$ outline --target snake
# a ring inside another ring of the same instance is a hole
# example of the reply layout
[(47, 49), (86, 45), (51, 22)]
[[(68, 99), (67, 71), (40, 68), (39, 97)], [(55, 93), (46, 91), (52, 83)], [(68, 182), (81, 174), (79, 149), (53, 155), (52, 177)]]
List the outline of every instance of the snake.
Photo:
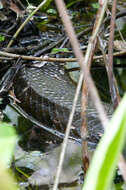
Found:
[[(43, 68), (38, 68), (29, 66), (25, 66), (21, 68), (14, 82), (14, 90), (16, 97), (21, 103), (19, 103), (20, 107), (27, 113), (38, 121), (52, 129), (60, 131), (61, 133), (65, 133), (66, 128), (69, 117), (72, 107), (74, 97), (76, 89), (76, 86), (70, 78), (67, 72), (65, 72), (64, 65), (57, 63), (47, 63), (41, 67)], [(91, 99), (88, 101), (86, 118), (88, 127), (88, 134), (90, 141), (97, 141), (99, 134), (103, 133), (103, 129), (96, 110)], [(71, 131), (70, 135), (76, 138), (81, 138), (80, 130), (81, 126), (81, 95), (80, 93), (78, 100), (72, 124)], [(112, 108), (111, 104), (103, 103), (106, 112), (111, 118), (112, 112)]]

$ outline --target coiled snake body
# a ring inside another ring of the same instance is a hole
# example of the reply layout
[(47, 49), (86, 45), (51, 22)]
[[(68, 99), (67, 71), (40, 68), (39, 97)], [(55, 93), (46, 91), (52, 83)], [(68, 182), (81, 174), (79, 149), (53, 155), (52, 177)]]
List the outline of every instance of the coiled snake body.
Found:
[[(75, 86), (70, 79), (68, 75), (64, 72), (64, 68), (58, 63), (49, 63), (44, 65), (41, 69), (37, 68), (23, 67), (20, 71), (14, 83), (15, 92), (17, 99), (21, 100), (20, 106), (30, 115), (42, 123), (47, 125), (51, 128), (58, 130), (61, 132), (65, 132), (66, 127), (68, 119), (70, 113), (75, 92)], [(102, 132), (102, 128), (99, 120), (98, 115), (91, 101), (90, 101), (88, 106), (87, 113), (89, 133), (90, 139), (92, 140), (96, 138), (97, 140), (97, 135)], [(80, 138), (80, 129), (81, 121), (80, 117), (81, 109), (81, 102), (79, 96), (79, 100), (77, 105), (75, 114), (72, 125), (74, 126), (71, 131), (71, 135), (77, 138)], [(108, 115), (112, 113), (110, 105), (104, 104), (106, 110)]]

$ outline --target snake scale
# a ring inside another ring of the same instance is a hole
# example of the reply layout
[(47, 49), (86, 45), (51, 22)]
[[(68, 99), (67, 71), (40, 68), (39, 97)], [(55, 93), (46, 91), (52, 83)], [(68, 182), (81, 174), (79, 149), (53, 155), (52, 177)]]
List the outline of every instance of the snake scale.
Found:
[[(21, 68), (15, 80), (14, 85), (14, 89), (16, 97), (21, 101), (20, 105), (23, 110), (31, 116), (44, 124), (48, 125), (50, 128), (55, 129), (59, 131), (64, 133), (67, 125), (69, 115), (72, 108), (72, 104), (75, 92), (76, 87), (70, 79), (67, 73), (64, 72), (64, 66), (58, 63), (47, 63), (41, 68), (25, 67)], [(103, 131), (101, 124), (98, 118), (98, 115), (93, 105), (92, 101), (89, 101), (87, 111), (87, 115), (89, 134), (90, 140), (97, 139), (97, 135)], [(81, 121), (80, 117), (81, 113), (81, 96), (79, 99), (76, 109), (72, 125), (71, 135), (77, 138), (80, 138), (80, 131)], [(106, 110), (109, 116), (112, 112), (111, 105), (104, 103), (105, 110)]]

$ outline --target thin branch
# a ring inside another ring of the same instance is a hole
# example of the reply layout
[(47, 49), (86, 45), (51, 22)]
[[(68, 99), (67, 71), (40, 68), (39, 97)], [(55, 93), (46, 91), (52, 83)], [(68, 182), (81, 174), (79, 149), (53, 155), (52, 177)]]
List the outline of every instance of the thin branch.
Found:
[(59, 179), (62, 168), (63, 160), (64, 160), (64, 156), (66, 148), (69, 135), (73, 119), (73, 117), (74, 115), (77, 102), (81, 87), (83, 79), (83, 73), (81, 73), (80, 76), (78, 84), (76, 89), (75, 96), (73, 101), (72, 110), (69, 117), (67, 126), (66, 128), (65, 137), (63, 141), (61, 154), (60, 155), (59, 163), (58, 165), (57, 172), (54, 185), (53, 190), (57, 190), (58, 182), (59, 184)]
[(116, 9), (116, 2), (117, 4), (116, 0), (113, 0), (112, 13), (110, 27), (109, 45), (108, 48), (108, 59), (105, 63), (109, 81), (110, 94), (111, 94), (112, 101), (114, 108), (116, 108), (120, 101), (119, 91), (118, 90), (117, 84), (113, 71), (113, 45), (114, 37), (115, 25)]
[[(120, 158), (118, 165), (120, 170), (121, 170), (124, 181), (126, 181), (126, 165), (125, 160), (122, 154), (121, 153)], [(100, 49), (101, 49), (104, 59), (105, 65), (107, 65), (108, 60), (103, 47), (102, 48), (102, 43), (100, 37), (99, 39)], [(119, 101), (118, 102), (119, 104)]]
[[(106, 65), (109, 80), (110, 92), (111, 92), (112, 102), (115, 109), (119, 104), (121, 99), (121, 98), (119, 94), (119, 92), (117, 84), (116, 79), (113, 72), (113, 45), (114, 37), (115, 25), (116, 9), (117, 0), (113, 0), (112, 12), (110, 28), (109, 44), (108, 51), (108, 62), (107, 60)], [(119, 167), (122, 173), (122, 175), (125, 182), (126, 179), (126, 165), (125, 158), (124, 160), (122, 153), (120, 156)]]
[(37, 8), (36, 6), (36, 8), (26, 19), (21, 25), (18, 29), (14, 35), (12, 40), (11, 40), (7, 46), (9, 48), (13, 43), (15, 38), (17, 38), (17, 37), (26, 24), (27, 24), (35, 13), (49, 0), (45, 0), (41, 2)]
[[(24, 60), (30, 60), (37, 61), (41, 61), (56, 62), (73, 62), (78, 60), (75, 58), (52, 58), (48, 57), (50, 58), (46, 57), (42, 57), (28, 56), (16, 54), (4, 52), (5, 51), (0, 51), (0, 55), (3, 56), (4, 56), (16, 59), (20, 57)], [(26, 64), (29, 64), (29, 62), (26, 62)]]
[[(4, 52), (5, 51), (0, 51), (0, 55), (3, 56), (12, 58), (16, 59), (20, 57), (25, 60), (41, 61), (57, 62), (73, 62), (77, 61), (77, 58), (50, 58), (50, 57), (48, 58), (42, 57), (28, 56), (16, 54)], [(126, 51), (119, 51), (121, 52), (117, 52), (112, 55), (116, 57), (117, 56), (119, 56), (126, 55)], [(103, 55), (99, 55), (101, 56), (95, 56), (94, 55), (93, 60), (98, 60), (103, 59)], [(100, 63), (98, 64), (103, 66), (104, 64), (101, 63), (103, 62)], [(4, 58), (7, 59), (9, 58)], [(28, 64), (30, 63), (25, 63)], [(1, 60), (1, 56), (0, 58)]]
[(83, 82), (82, 89), (81, 104), (81, 119), (82, 117), (81, 131), (82, 147), (82, 157), (83, 167), (84, 173), (85, 175), (89, 167), (89, 162), (90, 162), (88, 150), (88, 144), (86, 138), (87, 140), (88, 130), (87, 123), (86, 110), (88, 103), (88, 91), (87, 86), (84, 80)]
[[(57, 7), (64, 25), (67, 33), (69, 37), (72, 47), (79, 63), (81, 67), (84, 74), (84, 78), (86, 81), (88, 85), (90, 92), (95, 103), (95, 105), (97, 109), (100, 116), (100, 118), (104, 127), (105, 127), (108, 122), (106, 115), (104, 112), (104, 110), (100, 102), (100, 99), (98, 95), (97, 91), (91, 78), (90, 73), (87, 67), (88, 62), (91, 54), (93, 45), (98, 33), (100, 25), (101, 25), (104, 13), (106, 9), (107, 4), (107, 0), (105, 2), (104, 0), (103, 8), (99, 17), (99, 21), (91, 38), (89, 41), (88, 47), (86, 52), (85, 59), (84, 58), (82, 53), (80, 49), (80, 46), (76, 37), (76, 35), (72, 26), (72, 24), (67, 13), (64, 2), (63, 1), (55, 0)], [(60, 175), (62, 168), (63, 161), (65, 150), (66, 144), (64, 143), (61, 151), (59, 163), (57, 171), (54, 185), (53, 190), (57, 190), (58, 183), (59, 181)], [(65, 129), (68, 131), (70, 131), (70, 129)], [(64, 136), (66, 137), (68, 134)], [(70, 119), (68, 122), (69, 123)], [(81, 75), (82, 77), (82, 74)], [(73, 110), (72, 111), (73, 113)]]
[[(85, 81), (83, 82), (82, 91), (82, 99), (81, 103), (82, 107), (81, 115), (82, 121), (81, 129), (82, 145), (82, 157), (84, 172), (85, 175), (88, 169), (90, 160), (89, 161), (88, 146), (87, 141), (85, 140), (88, 133), (87, 121), (86, 112), (86, 108), (88, 104), (88, 89)], [(98, 38), (95, 38), (91, 51), (88, 62), (87, 64), (89, 69), (90, 69), (92, 62), (96, 47)], [(101, 13), (102, 9), (102, 5), (101, 5), (98, 10), (97, 13), (95, 21), (93, 28), (92, 34), (94, 33), (97, 26), (99, 22), (99, 20)]]

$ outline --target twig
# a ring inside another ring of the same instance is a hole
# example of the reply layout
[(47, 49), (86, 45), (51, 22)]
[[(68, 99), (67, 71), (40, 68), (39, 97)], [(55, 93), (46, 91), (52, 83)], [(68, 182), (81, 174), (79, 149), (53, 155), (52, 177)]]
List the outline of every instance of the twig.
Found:
[(73, 102), (72, 109), (72, 110), (69, 117), (67, 126), (66, 128), (65, 137), (63, 141), (62, 147), (62, 151), (61, 152), (58, 166), (56, 176), (54, 185), (53, 190), (57, 190), (57, 188), (59, 180), (60, 174), (62, 169), (63, 159), (64, 161), (64, 156), (66, 148), (69, 135), (73, 119), (73, 117), (74, 115), (77, 102), (81, 87), (83, 79), (83, 73), (81, 73), (80, 76), (78, 84), (76, 90)]
[[(41, 61), (56, 62), (73, 62), (78, 60), (75, 58), (48, 58), (42, 57), (28, 56), (16, 54), (4, 52), (5, 51), (0, 51), (0, 55), (3, 56), (4, 56), (16, 59), (20, 57), (25, 60)], [(28, 62), (25, 64), (30, 64)]]
[[(73, 62), (77, 61), (77, 58), (50, 58), (50, 57), (48, 58), (42, 57), (28, 56), (16, 54), (4, 52), (5, 51), (0, 51), (0, 55), (3, 56), (12, 58), (16, 59), (20, 57), (25, 60), (41, 61), (57, 62)], [(126, 51), (119, 51), (121, 52), (114, 53), (113, 56), (121, 56), (126, 54)], [(99, 55), (101, 56), (95, 56), (94, 55), (93, 60), (98, 60), (103, 59), (103, 55)], [(103, 66), (105, 64), (100, 63), (98, 64)], [(0, 58), (1, 60), (1, 56)]]
[(110, 27), (109, 45), (108, 48), (108, 59), (105, 63), (109, 81), (110, 94), (111, 94), (112, 101), (114, 108), (116, 108), (120, 101), (120, 98), (118, 89), (117, 84), (113, 71), (113, 45), (114, 37), (115, 25), (116, 9), (116, 0), (113, 0), (112, 13)]
[[(82, 91), (82, 110), (81, 114), (82, 120), (81, 132), (82, 142), (82, 156), (84, 172), (86, 174), (87, 171), (89, 166), (89, 159), (88, 150), (87, 141), (85, 140), (83, 141), (83, 137), (85, 139), (86, 136), (87, 136), (88, 132), (87, 124), (86, 119), (86, 108), (88, 104), (88, 97), (87, 99), (88, 93), (88, 89), (85, 81), (83, 82)], [(89, 59), (87, 64), (89, 69), (90, 69), (93, 58), (95, 52), (96, 46), (98, 40), (96, 36), (96, 40), (95, 38), (93, 44), (90, 54)], [(98, 10), (97, 13), (95, 21), (93, 28), (92, 34), (94, 33), (98, 23), (99, 23), (99, 21), (102, 9), (102, 5), (100, 5)]]
[(82, 157), (83, 167), (84, 173), (85, 175), (89, 167), (89, 162), (90, 162), (89, 158), (88, 147), (87, 138), (88, 132), (87, 123), (86, 110), (88, 102), (88, 90), (85, 82), (83, 82), (82, 89), (81, 104), (82, 109), (81, 110), (81, 119), (82, 117), (81, 131), (82, 147)]
[[(67, 11), (64, 4), (62, 0), (55, 0), (57, 7), (64, 25), (72, 46), (75, 54), (80, 65), (82, 69), (84, 74), (84, 78), (86, 81), (88, 85), (90, 92), (91, 96), (92, 94), (92, 99), (94, 100), (95, 104), (96, 107), (100, 116), (100, 118), (104, 127), (105, 127), (108, 122), (106, 115), (104, 112), (104, 110), (100, 102), (98, 94), (90, 75), (89, 71), (87, 67), (87, 63), (88, 63), (93, 45), (94, 41), (97, 36), (98, 31), (102, 21), (103, 17), (107, 5), (107, 1), (108, 0), (104, 1), (103, 8), (101, 12), (101, 14), (99, 18), (99, 22), (98, 22), (94, 32), (90, 40), (89, 41), (88, 47), (86, 52), (85, 59), (84, 58), (82, 53), (80, 49), (80, 46), (77, 40), (76, 35), (73, 29), (72, 24), (67, 13)], [(54, 185), (53, 190), (57, 190), (57, 188), (61, 171), (62, 167), (63, 160), (65, 151), (66, 144), (65, 140), (68, 140), (65, 138), (62, 149), (61, 153), (58, 167), (57, 171)], [(66, 137), (68, 134), (64, 136)], [(69, 123), (70, 119), (68, 122)], [(66, 130), (68, 130), (67, 128)], [(70, 129), (69, 130), (70, 132)]]
[(14, 35), (12, 40), (11, 40), (7, 46), (8, 48), (13, 44), (14, 40), (13, 39), (17, 38), (17, 37), (26, 24), (27, 24), (34, 14), (49, 0), (45, 0), (41, 2), (37, 8), (36, 6), (36, 8), (27, 18), (21, 25), (18, 29)]
[[(113, 0), (112, 12), (110, 28), (109, 46), (108, 51), (108, 62), (107, 60), (106, 65), (108, 76), (110, 89), (112, 101), (114, 108), (116, 108), (120, 102), (121, 98), (119, 94), (119, 92), (117, 84), (116, 79), (113, 72), (113, 49), (114, 33), (115, 22), (116, 12), (116, 8), (117, 0)], [(122, 173), (122, 175), (125, 182), (126, 180), (126, 164), (125, 159), (124, 159), (122, 154), (121, 153), (120, 158), (119, 167)]]
[[(126, 166), (125, 159), (124, 159), (122, 154), (121, 153), (120, 158), (118, 165), (122, 173), (124, 181), (126, 181)], [(107, 58), (107, 57), (104, 50), (102, 46), (101, 39), (99, 38), (100, 49), (101, 49), (104, 59), (105, 65), (106, 65), (108, 61)], [(115, 84), (115, 83), (114, 82), (114, 84)], [(117, 88), (117, 87), (116, 86), (116, 88)]]

